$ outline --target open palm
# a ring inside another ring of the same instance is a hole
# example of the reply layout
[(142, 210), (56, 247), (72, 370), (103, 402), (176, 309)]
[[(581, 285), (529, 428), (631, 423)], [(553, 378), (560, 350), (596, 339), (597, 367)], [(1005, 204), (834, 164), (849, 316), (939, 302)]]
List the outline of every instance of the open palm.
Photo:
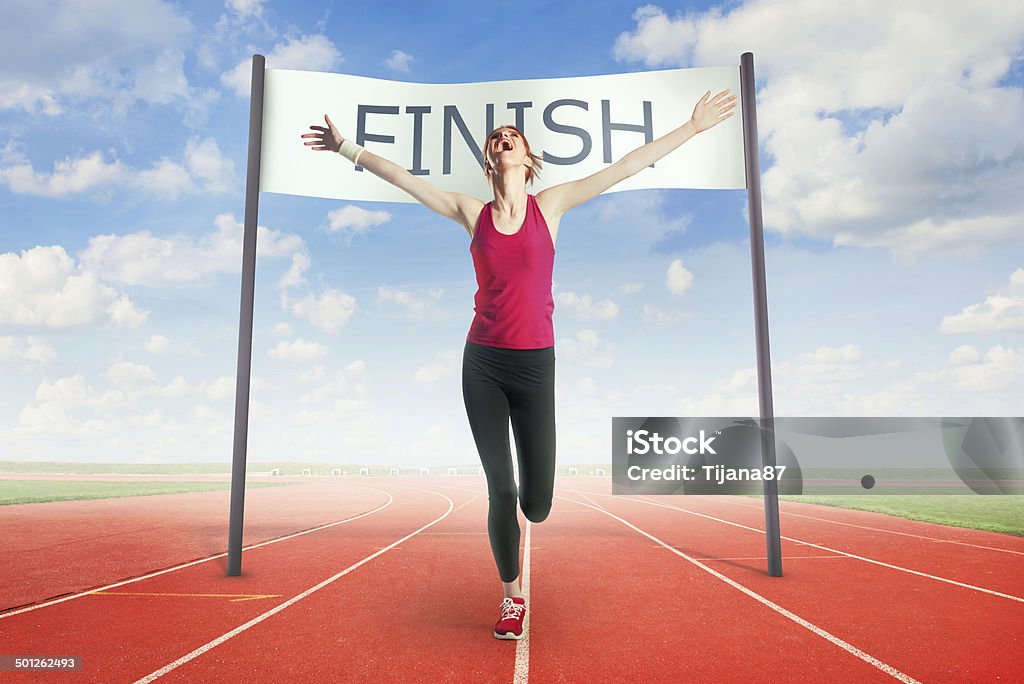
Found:
[(698, 101), (694, 109), (691, 119), (698, 133), (709, 129), (733, 115), (730, 111), (735, 105), (736, 96), (724, 97), (731, 91), (727, 89), (717, 94), (709, 102), (710, 90)]

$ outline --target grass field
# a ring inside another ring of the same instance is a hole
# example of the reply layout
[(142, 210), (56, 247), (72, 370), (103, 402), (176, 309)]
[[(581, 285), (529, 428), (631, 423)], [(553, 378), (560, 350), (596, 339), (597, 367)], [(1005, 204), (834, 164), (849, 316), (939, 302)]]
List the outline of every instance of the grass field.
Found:
[(910, 519), (947, 525), (1024, 536), (1024, 497), (1011, 495), (949, 495), (821, 496), (802, 495), (798, 496), (780, 496), (780, 500), (784, 500), (876, 512)]
[[(0, 485), (0, 505), (6, 505), (74, 500), (116, 498), (165, 494), (227, 490), (231, 487), (229, 482), (114, 482), (92, 481), (16, 480), (1, 480)], [(299, 483), (283, 483), (247, 483), (246, 488), (272, 486), (286, 486)]]

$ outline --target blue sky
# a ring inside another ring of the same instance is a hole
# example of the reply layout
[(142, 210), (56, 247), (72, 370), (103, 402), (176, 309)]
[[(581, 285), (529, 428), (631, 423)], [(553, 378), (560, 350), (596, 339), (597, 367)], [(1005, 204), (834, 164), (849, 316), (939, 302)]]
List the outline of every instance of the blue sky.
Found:
[[(896, 15), (887, 2), (827, 5), (807, 0), (723, 3), (426, 3), (134, 2), (76, 3), (6, 2), (0, 40), (0, 460), (197, 461), (230, 460), (248, 105), (246, 82), (252, 52), (266, 54), (269, 66), (433, 83), (546, 78), (736, 64), (745, 50), (755, 55), (776, 415), (1019, 415), (1024, 375), (1023, 119), (1024, 10), (1001, 2), (935, 3)], [(461, 397), (460, 360), (476, 288), (463, 228), (416, 204), (354, 203), (264, 194), (261, 200), (250, 458), (432, 466), (477, 460)], [(600, 197), (568, 213), (562, 221), (555, 267), (558, 457), (561, 464), (609, 461), (611, 416), (757, 415), (746, 191), (628, 191)]]

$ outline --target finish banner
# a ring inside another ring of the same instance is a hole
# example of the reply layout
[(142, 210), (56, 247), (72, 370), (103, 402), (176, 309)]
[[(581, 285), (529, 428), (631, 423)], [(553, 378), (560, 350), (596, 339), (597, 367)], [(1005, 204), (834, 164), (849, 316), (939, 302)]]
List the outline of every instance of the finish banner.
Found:
[(335, 153), (310, 151), (299, 137), (313, 125), (325, 125), (324, 114), (329, 115), (341, 135), (421, 176), (439, 188), (485, 199), (492, 195), (483, 173), (482, 147), (485, 136), (496, 126), (511, 124), (520, 128), (543, 163), (539, 179), (526, 188), (532, 195), (559, 183), (580, 179), (607, 167), (633, 150), (686, 124), (703, 95), (730, 89), (736, 97), (736, 115), (695, 136), (655, 164), (610, 188), (608, 192), (648, 188), (746, 189), (739, 66), (665, 70), (582, 77), (455, 84), (421, 84), (330, 73), (275, 69), (265, 70), (260, 190), (265, 192), (360, 201), (416, 202), (412, 197)]

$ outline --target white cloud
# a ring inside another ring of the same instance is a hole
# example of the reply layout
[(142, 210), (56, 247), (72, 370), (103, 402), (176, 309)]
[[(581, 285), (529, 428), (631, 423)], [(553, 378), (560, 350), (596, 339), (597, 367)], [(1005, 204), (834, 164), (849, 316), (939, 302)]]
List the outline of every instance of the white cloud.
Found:
[(689, 317), (688, 313), (667, 311), (649, 304), (644, 304), (642, 308), (642, 320), (648, 323), (659, 324), (667, 324), (680, 322), (685, 320)]
[(107, 308), (107, 313), (113, 323), (133, 328), (143, 326), (148, 318), (148, 311), (139, 310), (126, 296), (121, 296), (113, 302)]
[(408, 291), (384, 286), (379, 286), (378, 291), (378, 302), (393, 302), (402, 306), (412, 312), (421, 313), (434, 305), (443, 295), (443, 289), (435, 289), (419, 296)]
[(0, 292), (5, 293), (0, 299), (0, 324), (23, 326), (63, 327), (86, 325), (106, 318), (116, 324), (136, 327), (144, 322), (148, 313), (137, 309), (129, 299), (112, 288), (100, 282), (94, 274), (82, 270), (61, 246), (38, 247), (18, 253), (0, 253)]
[(296, 317), (306, 320), (318, 328), (330, 333), (335, 332), (348, 323), (356, 308), (356, 299), (338, 289), (328, 289), (318, 297), (311, 294), (293, 301), (284, 298), (285, 305)]
[(68, 158), (55, 162), (53, 173), (36, 172), (31, 163), (21, 156), (6, 150), (3, 156), (3, 165), (0, 169), (0, 179), (8, 185), (12, 193), (37, 195), (47, 197), (61, 197), (91, 191), (104, 189), (121, 181), (125, 175), (125, 167), (119, 160), (105, 161), (102, 153), (96, 151), (85, 157), (76, 159)]
[(671, 293), (676, 296), (680, 296), (686, 292), (692, 285), (694, 281), (693, 273), (686, 269), (681, 259), (675, 259), (671, 263), (667, 271), (666, 278), (666, 286)]
[[(152, 287), (198, 282), (208, 275), (240, 272), (243, 228), (230, 214), (220, 214), (214, 220), (217, 231), (198, 236), (180, 234), (161, 237), (155, 236), (147, 230), (123, 235), (101, 235), (90, 238), (87, 247), (79, 254), (84, 270), (102, 274), (105, 281)], [(260, 226), (257, 231), (257, 255), (264, 257), (281, 257), (306, 248), (300, 236)]]
[[(315, 71), (332, 71), (342, 60), (341, 54), (329, 38), (320, 34), (289, 38), (286, 43), (279, 44), (266, 56), (266, 68), (285, 69), (295, 69)], [(248, 97), (251, 84), (251, 58), (246, 58), (229, 71), (222, 74), (220, 80), (223, 85), (240, 96)]]
[(85, 100), (96, 105), (95, 113), (102, 116), (120, 115), (138, 101), (154, 104), (182, 101), (189, 105), (201, 95), (189, 86), (183, 71), (184, 54), (192, 29), (190, 22), (174, 4), (160, 0), (110, 0), (100, 3), (62, 2), (58, 0), (39, 0), (29, 3), (19, 3), (17, 9), (8, 8), (0, 32), (0, 108), (18, 108), (55, 116), (62, 111), (61, 102)]
[(1009, 285), (992, 296), (987, 296), (985, 302), (967, 306), (960, 313), (946, 316), (941, 321), (940, 332), (947, 334), (981, 332), (997, 332), (1024, 328), (1024, 269), (1017, 269), (1010, 277)]
[(959, 366), (977, 362), (981, 359), (978, 351), (974, 346), (968, 345), (963, 345), (956, 348), (948, 357), (946, 363), (947, 366)]
[(223, 399), (234, 396), (235, 392), (235, 384), (236, 378), (232, 376), (222, 376), (209, 383), (205, 383), (200, 387), (200, 391), (204, 393), (210, 398), (216, 400)]
[(262, 16), (265, 0), (227, 0), (226, 6), (241, 18), (258, 17)]
[(329, 350), (324, 345), (314, 342), (306, 342), (303, 338), (298, 338), (290, 343), (284, 341), (280, 342), (267, 352), (268, 357), (284, 361), (308, 361), (325, 356)]
[(120, 361), (113, 364), (104, 375), (114, 386), (125, 387), (147, 384), (153, 384), (157, 382), (157, 377), (154, 371), (148, 366), (128, 361)]
[(591, 329), (585, 329), (577, 332), (574, 338), (564, 338), (559, 341), (558, 348), (583, 363), (599, 367), (609, 367), (613, 365), (615, 360), (615, 346), (601, 339), (597, 332)]
[(292, 254), (292, 263), (288, 271), (282, 275), (277, 284), (278, 289), (284, 290), (304, 284), (307, 282), (302, 274), (310, 267), (311, 261), (309, 255), (304, 252), (297, 252)]
[(459, 364), (460, 358), (458, 352), (449, 350), (438, 354), (438, 360), (432, 364), (421, 367), (417, 369), (414, 375), (414, 381), (418, 383), (432, 383), (444, 378), (452, 375), (456, 370)]
[(919, 379), (940, 383), (957, 391), (975, 393), (998, 392), (1018, 386), (1024, 378), (1024, 349), (1015, 349), (996, 346), (989, 349), (984, 358), (969, 362), (963, 361), (970, 353), (952, 354), (947, 362), (947, 367), (938, 372), (920, 374)]
[(318, 382), (323, 380), (326, 375), (326, 371), (325, 367), (321, 365), (317, 365), (312, 370), (304, 371), (300, 376), (300, 381), (308, 383), (311, 382)]
[(412, 62), (416, 59), (411, 55), (399, 50), (393, 50), (384, 62), (385, 66), (393, 70), (408, 73)]
[(329, 231), (333, 233), (342, 233), (350, 240), (352, 236), (364, 233), (391, 220), (392, 216), (388, 211), (370, 211), (354, 205), (348, 205), (328, 212)]
[(568, 313), (574, 319), (580, 321), (601, 320), (605, 321), (614, 319), (618, 316), (619, 308), (612, 300), (608, 299), (595, 304), (592, 299), (590, 294), (584, 294), (582, 297), (572, 292), (561, 292), (558, 297), (558, 303), (561, 311)]
[(275, 324), (272, 330), (272, 334), (282, 337), (291, 335), (293, 332), (293, 327), (289, 324), (285, 322), (279, 322)]
[(166, 352), (170, 347), (170, 339), (162, 335), (155, 334), (144, 344), (144, 348), (151, 353), (158, 354)]
[(57, 102), (55, 94), (46, 88), (23, 82), (11, 81), (0, 81), (0, 110), (7, 109), (22, 109), (31, 114), (41, 112), (50, 116), (55, 116), (61, 113), (62, 109)]
[(0, 363), (16, 363), (20, 362), (28, 365), (45, 364), (56, 359), (57, 355), (56, 350), (50, 342), (41, 338), (30, 336), (23, 338), (8, 336), (0, 336)]
[(224, 194), (239, 188), (233, 161), (223, 155), (214, 139), (193, 137), (186, 141), (181, 163), (164, 158), (154, 162), (147, 169), (134, 168), (115, 158), (107, 162), (104, 154), (98, 151), (76, 158), (67, 157), (54, 163), (52, 172), (36, 171), (33, 164), (10, 143), (0, 152), (0, 182), (5, 182), (13, 193), (59, 198), (85, 193), (89, 193), (106, 200), (114, 190), (123, 189), (135, 191), (164, 200), (174, 200), (184, 194)]
[(184, 164), (193, 178), (198, 180), (203, 189), (212, 193), (225, 193), (241, 189), (235, 173), (234, 162), (222, 154), (216, 140), (211, 137), (201, 140), (197, 137), (192, 137), (186, 143), (184, 154)]
[(870, 0), (825, 8), (814, 0), (789, 0), (785, 2), (755, 2), (671, 15), (655, 5), (645, 5), (634, 12), (635, 28), (619, 36), (613, 52), (619, 60), (643, 62), (648, 68), (735, 63), (736, 55), (748, 49), (755, 54), (758, 75), (765, 83), (758, 94), (758, 129), (767, 156), (773, 163), (762, 175), (764, 226), (785, 235), (823, 238), (836, 244), (883, 247), (907, 255), (927, 250), (977, 251), (995, 243), (1018, 239), (1024, 198), (1016, 189), (1024, 185), (1023, 130), (1016, 122), (1024, 119), (1022, 88), (1007, 84), (1024, 29), (1024, 5), (993, 0), (972, 3), (942, 2), (900, 7), (899, 21), (877, 21), (894, 15), (885, 0)]
[(637, 293), (644, 289), (644, 285), (641, 283), (624, 283), (620, 288), (620, 292), (624, 295), (629, 295)]

